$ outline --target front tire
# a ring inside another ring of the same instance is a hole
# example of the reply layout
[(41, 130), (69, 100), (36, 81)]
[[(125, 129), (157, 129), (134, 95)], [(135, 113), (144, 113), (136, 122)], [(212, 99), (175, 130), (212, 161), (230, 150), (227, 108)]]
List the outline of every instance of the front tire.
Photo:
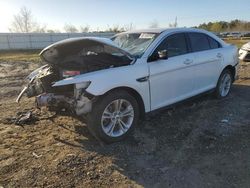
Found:
[(88, 114), (87, 119), (87, 125), (91, 133), (96, 137), (107, 143), (111, 143), (119, 141), (123, 139), (130, 134), (136, 125), (138, 121), (139, 117), (139, 109), (138, 104), (135, 98), (125, 90), (115, 90), (99, 98), (93, 105), (92, 112)]
[(223, 98), (227, 96), (228, 96), (229, 93), (232, 85), (233, 79), (231, 71), (229, 69), (225, 69), (221, 74), (219, 78), (215, 92), (216, 97), (219, 98)]

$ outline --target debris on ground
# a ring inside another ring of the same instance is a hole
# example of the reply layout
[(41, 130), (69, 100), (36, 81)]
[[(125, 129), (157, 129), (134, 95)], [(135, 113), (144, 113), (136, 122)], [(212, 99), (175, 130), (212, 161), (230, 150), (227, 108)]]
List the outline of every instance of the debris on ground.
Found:
[(15, 117), (9, 117), (4, 119), (4, 123), (9, 124), (13, 124), (22, 126), (26, 124), (32, 124), (39, 120), (39, 118), (34, 114), (33, 113), (31, 110), (25, 110), (27, 111), (18, 112)]
[[(16, 116), (4, 118), (0, 120), (0, 123), (9, 124), (14, 124), (19, 126), (35, 124), (38, 121), (45, 120), (49, 120), (53, 121), (53, 120), (57, 115), (57, 113), (55, 112), (44, 111), (37, 109), (25, 109), (22, 111), (20, 111), (16, 113)], [(64, 115), (66, 115), (65, 113)]]
[(222, 119), (221, 122), (224, 123), (228, 123), (230, 121), (227, 119)]
[(39, 155), (34, 152), (32, 152), (32, 155), (37, 158), (43, 157), (41, 156), (43, 155)]

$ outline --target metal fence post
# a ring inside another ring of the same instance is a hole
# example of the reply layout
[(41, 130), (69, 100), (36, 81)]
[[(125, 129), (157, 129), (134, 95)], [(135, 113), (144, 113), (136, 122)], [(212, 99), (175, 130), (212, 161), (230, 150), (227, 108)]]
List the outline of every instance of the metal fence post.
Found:
[(11, 49), (9, 38), (9, 34), (8, 33), (6, 37), (8, 45), (8, 49)]
[(52, 37), (52, 33), (50, 33), (50, 44), (54, 43), (53, 42)]
[(28, 37), (29, 37), (30, 49), (32, 49), (32, 43), (31, 38), (31, 34), (29, 34)]

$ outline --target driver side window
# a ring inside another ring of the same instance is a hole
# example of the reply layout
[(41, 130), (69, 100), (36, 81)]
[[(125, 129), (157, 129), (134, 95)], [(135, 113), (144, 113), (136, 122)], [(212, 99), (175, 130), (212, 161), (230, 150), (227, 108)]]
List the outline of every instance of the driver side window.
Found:
[(163, 41), (157, 48), (155, 52), (157, 53), (158, 51), (167, 50), (168, 56), (168, 58), (176, 56), (181, 55), (188, 53), (188, 50), (186, 42), (185, 35), (184, 33), (177, 33), (179, 34), (174, 34), (170, 36), (163, 40)]

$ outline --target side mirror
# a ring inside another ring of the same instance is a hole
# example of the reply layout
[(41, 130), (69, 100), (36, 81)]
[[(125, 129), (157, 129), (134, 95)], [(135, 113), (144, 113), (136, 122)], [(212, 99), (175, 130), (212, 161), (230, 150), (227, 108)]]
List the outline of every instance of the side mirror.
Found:
[(168, 59), (168, 54), (167, 50), (162, 50), (157, 52), (158, 54), (158, 59)]
[(168, 59), (168, 54), (167, 50), (162, 50), (160, 51), (155, 52), (157, 51), (155, 51), (152, 56), (149, 57), (147, 61), (150, 62), (151, 62), (162, 59)]

